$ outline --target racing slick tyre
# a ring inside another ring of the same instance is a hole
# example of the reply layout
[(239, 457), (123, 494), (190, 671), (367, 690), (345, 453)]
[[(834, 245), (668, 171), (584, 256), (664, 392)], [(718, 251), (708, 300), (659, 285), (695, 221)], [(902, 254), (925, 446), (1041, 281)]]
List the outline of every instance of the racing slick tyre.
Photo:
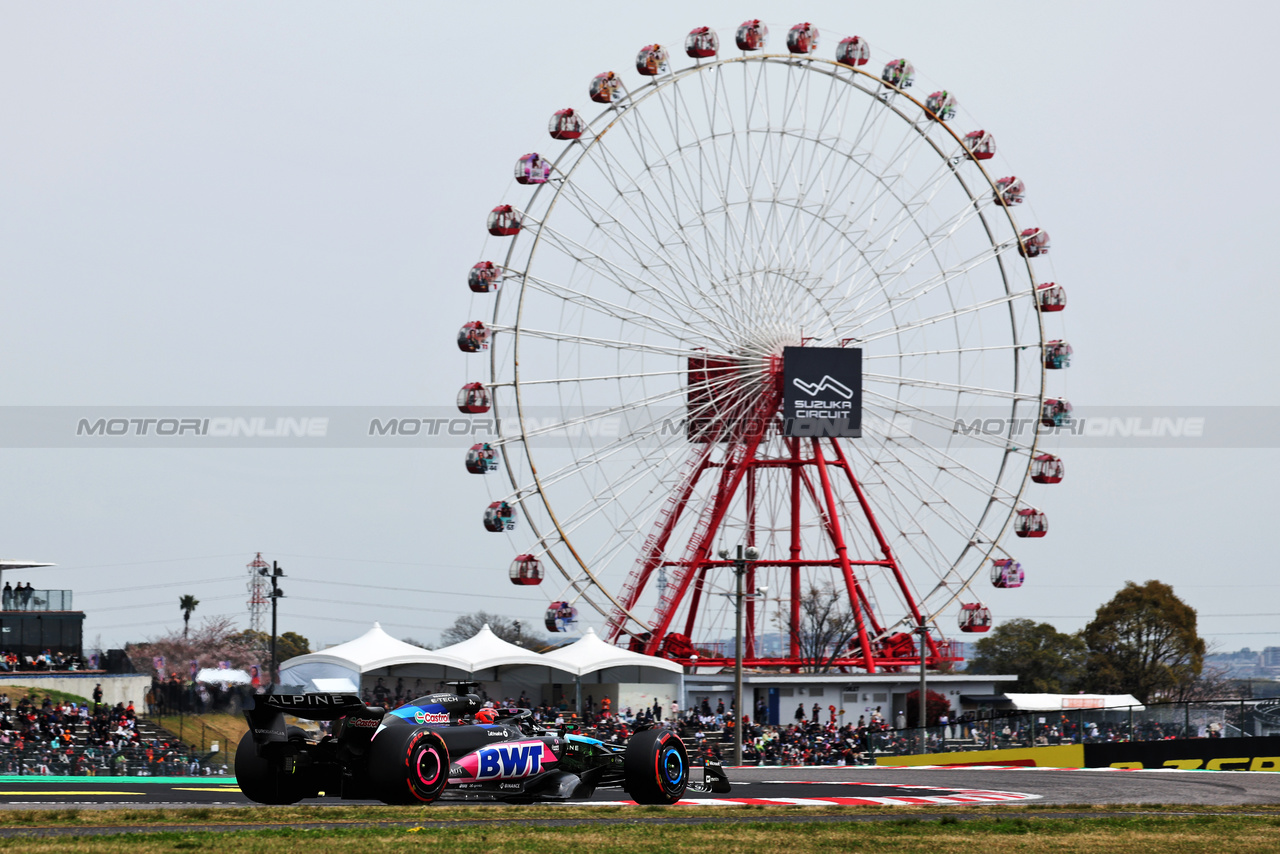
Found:
[(624, 754), (624, 788), (637, 803), (651, 805), (668, 805), (676, 803), (685, 793), (689, 777), (689, 764), (687, 752), (680, 738), (669, 730), (655, 728), (638, 732), (629, 739)]
[(389, 804), (430, 804), (440, 797), (447, 783), (450, 765), (448, 749), (440, 735), (431, 729), (407, 726), (391, 726), (376, 734), (370, 745), (368, 765), (369, 777), (379, 798)]
[[(239, 743), (235, 756), (235, 772), (237, 783), (245, 796), (258, 803), (273, 805), (286, 805), (295, 803), (312, 794), (306, 782), (289, 770), (279, 761), (274, 762), (259, 756), (251, 733), (247, 731)], [(297, 727), (289, 727), (286, 731), (290, 741), (306, 741), (305, 731)]]

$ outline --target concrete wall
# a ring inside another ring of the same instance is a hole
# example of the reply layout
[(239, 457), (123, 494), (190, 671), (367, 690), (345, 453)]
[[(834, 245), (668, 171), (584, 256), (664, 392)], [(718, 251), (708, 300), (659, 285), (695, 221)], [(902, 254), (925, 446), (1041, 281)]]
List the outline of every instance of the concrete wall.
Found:
[(44, 690), (54, 690), (77, 695), (91, 700), (95, 685), (101, 684), (103, 692), (103, 703), (114, 706), (118, 701), (127, 705), (132, 700), (138, 713), (145, 713), (144, 699), (151, 682), (150, 676), (133, 674), (128, 675), (106, 674), (38, 674), (22, 672), (0, 674), (0, 692), (7, 692), (13, 701), (18, 696), (19, 686), (34, 688), (37, 693)]

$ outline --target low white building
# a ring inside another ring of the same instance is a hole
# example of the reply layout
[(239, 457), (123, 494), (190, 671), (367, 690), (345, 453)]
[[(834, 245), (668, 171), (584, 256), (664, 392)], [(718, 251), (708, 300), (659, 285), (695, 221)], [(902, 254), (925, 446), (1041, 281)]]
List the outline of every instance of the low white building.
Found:
[[(919, 672), (874, 674), (856, 673), (748, 673), (743, 676), (746, 713), (761, 723), (784, 724), (795, 721), (798, 707), (804, 706), (804, 718), (811, 718), (813, 704), (819, 705), (822, 720), (827, 721), (834, 706), (837, 723), (856, 722), (861, 715), (869, 721), (873, 712), (878, 710), (885, 721), (893, 725), (898, 714), (906, 712), (906, 695), (919, 689)], [(964, 712), (990, 708), (1004, 701), (1003, 688), (1012, 686), (1018, 679), (1013, 675), (929, 674), (926, 679), (926, 689), (948, 698), (954, 716)], [(684, 707), (689, 708), (706, 698), (713, 711), (723, 699), (725, 710), (729, 709), (734, 690), (734, 673), (730, 670), (719, 673), (686, 675)]]

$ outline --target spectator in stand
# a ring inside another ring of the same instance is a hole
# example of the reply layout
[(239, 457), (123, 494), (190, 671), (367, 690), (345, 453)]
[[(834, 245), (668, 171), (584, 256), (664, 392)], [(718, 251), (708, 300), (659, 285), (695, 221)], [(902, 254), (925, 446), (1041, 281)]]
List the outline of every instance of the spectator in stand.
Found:
[(24, 588), (20, 584), (18, 589), (20, 592), (20, 608), (23, 610), (28, 610), (34, 592), (31, 584), (29, 581)]
[(4, 611), (14, 610), (14, 592), (10, 582), (5, 582), (3, 590), (0, 594), (0, 601)]

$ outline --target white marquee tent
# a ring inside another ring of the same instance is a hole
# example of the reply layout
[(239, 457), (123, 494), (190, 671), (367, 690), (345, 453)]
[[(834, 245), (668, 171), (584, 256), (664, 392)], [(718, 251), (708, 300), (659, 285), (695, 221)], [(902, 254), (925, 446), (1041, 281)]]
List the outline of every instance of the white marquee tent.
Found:
[(369, 631), (357, 638), (322, 651), (291, 658), (281, 664), (281, 684), (302, 685), (308, 691), (358, 691), (362, 674), (399, 665), (418, 665), (417, 670), (427, 669), (424, 675), (465, 679), (468, 669), (467, 662), (436, 651), (430, 651), (394, 638), (387, 634), (377, 622)]
[(469, 673), (476, 674), (488, 669), (517, 665), (564, 668), (551, 661), (547, 657), (501, 639), (486, 624), (472, 638), (437, 650), (436, 654), (449, 657), (462, 663)]
[(528, 689), (536, 694), (552, 686), (571, 682), (576, 686), (577, 704), (580, 708), (583, 677), (592, 676), (592, 684), (626, 685), (635, 691), (650, 692), (664, 684), (672, 684), (670, 695), (675, 696), (674, 684), (683, 680), (683, 667), (674, 662), (607, 645), (591, 628), (576, 642), (542, 655), (503, 640), (486, 625), (471, 639), (437, 650), (428, 650), (392, 638), (376, 622), (372, 629), (356, 639), (318, 652), (292, 658), (281, 664), (281, 683), (301, 686), (308, 691), (357, 692), (374, 678), (416, 679), (414, 686), (426, 693), (445, 681), (472, 680), (484, 683), (488, 689), (513, 695)]
[(683, 667), (674, 661), (641, 654), (610, 645), (601, 639), (592, 628), (587, 628), (582, 638), (572, 644), (557, 649), (540, 656), (545, 661), (554, 661), (563, 669), (580, 676), (610, 668), (629, 667), (652, 668), (676, 674), (683, 674)]

